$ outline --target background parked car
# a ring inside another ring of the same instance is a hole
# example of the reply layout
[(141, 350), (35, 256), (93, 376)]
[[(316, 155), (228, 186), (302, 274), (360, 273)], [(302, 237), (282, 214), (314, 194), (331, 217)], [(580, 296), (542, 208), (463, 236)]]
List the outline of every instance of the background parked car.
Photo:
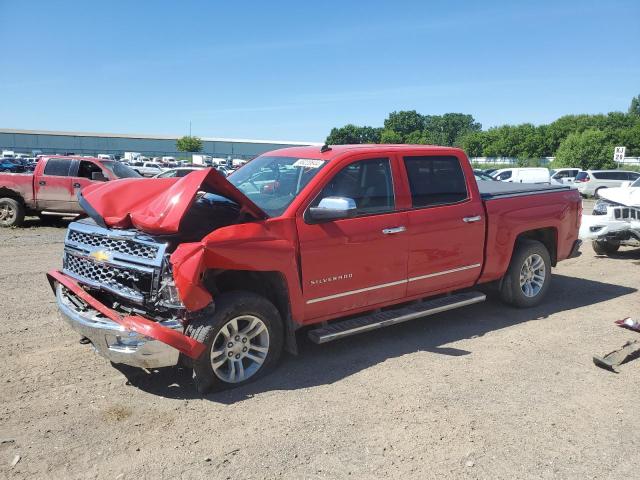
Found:
[(567, 184), (575, 182), (575, 178), (580, 171), (580, 168), (560, 168), (551, 170), (551, 177), (552, 181), (557, 181), (558, 183)]
[(474, 169), (474, 175), (477, 181), (496, 181), (493, 177), (484, 171), (478, 169)]
[(143, 162), (142, 165), (138, 165), (139, 162), (133, 162), (137, 165), (131, 165), (131, 169), (132, 168), (141, 175), (147, 177), (152, 177), (162, 173), (166, 170), (160, 164), (152, 162)]
[(13, 160), (8, 158), (0, 159), (0, 172), (19, 173), (25, 172), (26, 168), (22, 165), (13, 161)]
[(510, 168), (508, 169), (500, 169), (495, 171), (491, 175), (494, 179), (505, 182), (518, 183), (540, 183), (547, 184), (551, 183), (551, 179), (549, 171), (547, 168)]
[(581, 195), (586, 196), (598, 196), (598, 192), (605, 188), (613, 188), (622, 186), (623, 182), (634, 181), (640, 177), (640, 173), (631, 171), (617, 170), (587, 170), (578, 173), (574, 182)]

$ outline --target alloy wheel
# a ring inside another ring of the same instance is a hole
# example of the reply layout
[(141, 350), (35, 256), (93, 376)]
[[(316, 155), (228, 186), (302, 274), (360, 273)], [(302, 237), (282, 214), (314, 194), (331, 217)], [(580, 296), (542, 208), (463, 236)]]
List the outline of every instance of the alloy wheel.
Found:
[(521, 268), (520, 275), (520, 286), (524, 295), (530, 298), (534, 297), (539, 294), (542, 289), (543, 288), (546, 276), (546, 267), (543, 258), (538, 254), (534, 253), (526, 258)]
[(231, 320), (222, 327), (214, 339), (210, 356), (212, 368), (216, 376), (225, 382), (236, 383), (246, 380), (256, 374), (266, 359), (269, 349), (269, 333), (265, 323), (258, 317), (251, 315), (242, 315)]

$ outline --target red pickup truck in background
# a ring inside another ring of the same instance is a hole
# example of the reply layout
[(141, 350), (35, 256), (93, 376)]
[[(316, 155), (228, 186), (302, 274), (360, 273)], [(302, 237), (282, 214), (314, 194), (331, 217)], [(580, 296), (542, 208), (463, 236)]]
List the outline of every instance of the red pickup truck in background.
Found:
[(73, 216), (84, 212), (77, 201), (77, 192), (82, 188), (93, 183), (123, 178), (140, 177), (140, 175), (125, 165), (118, 162), (93, 158), (73, 156), (49, 156), (39, 160), (33, 173), (0, 173), (0, 226), (6, 227), (19, 226), (23, 223), (25, 215), (54, 216)]
[(195, 383), (201, 392), (242, 384), (272, 369), (283, 348), (297, 353), (296, 332), (305, 328), (311, 340), (320, 343), (486, 300), (474, 287), (494, 282), (505, 302), (522, 308), (539, 304), (549, 287), (554, 264), (579, 253), (578, 232), (582, 210), (580, 194), (567, 186), (477, 182), (467, 157), (459, 148), (401, 145), (355, 145), (351, 146), (290, 148), (263, 154), (226, 178), (211, 168), (194, 172), (183, 178), (127, 180), (87, 187), (80, 192), (80, 203), (91, 218), (70, 224), (66, 237), (62, 270), (47, 274), (65, 320), (111, 362), (149, 368), (174, 365), (180, 362), (193, 367)]

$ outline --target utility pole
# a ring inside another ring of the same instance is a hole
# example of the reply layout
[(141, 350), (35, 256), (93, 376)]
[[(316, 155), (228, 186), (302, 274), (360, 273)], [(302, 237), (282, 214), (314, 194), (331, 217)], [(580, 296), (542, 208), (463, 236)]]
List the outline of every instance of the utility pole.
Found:
[(190, 119), (189, 124), (189, 135), (191, 138), (192, 134), (191, 136), (192, 130), (192, 123)]

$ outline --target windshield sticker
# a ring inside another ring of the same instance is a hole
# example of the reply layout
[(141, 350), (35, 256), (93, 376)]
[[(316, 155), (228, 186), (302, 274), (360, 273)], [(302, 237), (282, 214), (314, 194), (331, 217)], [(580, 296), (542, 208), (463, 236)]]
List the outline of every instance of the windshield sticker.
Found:
[(323, 160), (311, 159), (298, 159), (293, 165), (293, 167), (313, 168), (317, 168), (321, 167), (324, 163), (324, 161)]

